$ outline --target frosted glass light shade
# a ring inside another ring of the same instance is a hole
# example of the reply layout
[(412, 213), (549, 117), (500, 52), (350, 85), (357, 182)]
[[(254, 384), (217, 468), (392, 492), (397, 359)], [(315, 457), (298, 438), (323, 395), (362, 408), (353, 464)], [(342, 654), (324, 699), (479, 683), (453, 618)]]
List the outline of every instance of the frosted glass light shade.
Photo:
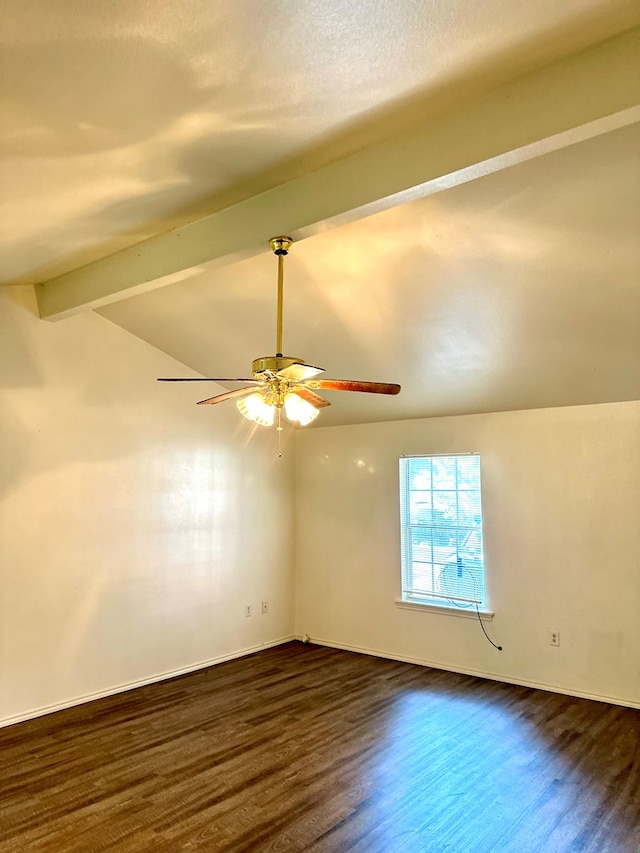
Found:
[(239, 411), (245, 418), (262, 426), (272, 426), (274, 421), (275, 407), (267, 403), (259, 392), (255, 392), (241, 399), (236, 404)]
[(309, 424), (318, 416), (319, 412), (314, 406), (294, 393), (289, 393), (285, 399), (284, 406), (286, 416), (289, 421), (296, 422), (303, 426)]

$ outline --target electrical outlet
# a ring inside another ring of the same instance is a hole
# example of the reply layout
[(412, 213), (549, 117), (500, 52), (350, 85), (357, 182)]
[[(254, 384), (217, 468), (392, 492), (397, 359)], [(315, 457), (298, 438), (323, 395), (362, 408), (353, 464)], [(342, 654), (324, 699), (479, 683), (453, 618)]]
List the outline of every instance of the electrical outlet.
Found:
[(251, 606), (252, 605), (248, 604), (246, 605), (245, 606), (245, 617), (250, 617), (252, 613)]
[(263, 600), (261, 604), (261, 610), (262, 614), (264, 614), (268, 613), (268, 601), (264, 600)]
[(549, 631), (549, 645), (557, 647), (560, 645), (560, 636), (559, 631)]

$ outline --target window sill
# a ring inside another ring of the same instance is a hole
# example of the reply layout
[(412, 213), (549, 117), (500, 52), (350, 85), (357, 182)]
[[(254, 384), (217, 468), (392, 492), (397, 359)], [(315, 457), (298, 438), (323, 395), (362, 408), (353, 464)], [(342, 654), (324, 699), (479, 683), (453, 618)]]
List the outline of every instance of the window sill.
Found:
[[(422, 603), (415, 601), (395, 600), (395, 606), (401, 609), (413, 610), (425, 612), (430, 612), (458, 617), (478, 619), (478, 612), (475, 608), (471, 609), (466, 609), (435, 605), (428, 603)], [(480, 610), (479, 614), (483, 621), (492, 621), (495, 612)]]

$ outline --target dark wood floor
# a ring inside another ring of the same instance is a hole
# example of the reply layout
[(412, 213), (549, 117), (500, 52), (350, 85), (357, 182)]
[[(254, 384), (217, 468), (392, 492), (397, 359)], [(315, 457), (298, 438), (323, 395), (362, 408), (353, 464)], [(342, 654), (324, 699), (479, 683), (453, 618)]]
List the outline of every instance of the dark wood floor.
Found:
[(253, 656), (0, 730), (0, 851), (54, 853), (221, 851), (356, 851), (380, 853), (517, 851), (521, 853), (638, 853), (640, 849), (640, 712), (634, 710), (294, 642)]

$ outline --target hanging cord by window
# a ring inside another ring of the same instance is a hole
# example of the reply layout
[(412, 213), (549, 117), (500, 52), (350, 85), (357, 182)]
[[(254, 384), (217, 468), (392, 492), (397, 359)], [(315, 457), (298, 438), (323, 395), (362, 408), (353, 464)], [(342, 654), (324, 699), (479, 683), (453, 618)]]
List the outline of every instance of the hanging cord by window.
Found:
[[(455, 566), (445, 566), (440, 573), (440, 581), (444, 589), (450, 592), (447, 588), (452, 578), (447, 576), (447, 572), (454, 570), (453, 578), (457, 581), (461, 580), (465, 574), (468, 576), (467, 583), (471, 582), (473, 589), (474, 603), (478, 620), (483, 633), (490, 644), (499, 651), (503, 651), (503, 647), (494, 643), (488, 635), (485, 629), (480, 615), (478, 599), (479, 593), (478, 583), (472, 573), (466, 569), (462, 558), (458, 555)], [(453, 598), (449, 600), (451, 604), (457, 607), (469, 607), (471, 603), (467, 598), (468, 603), (461, 603)]]
[(503, 650), (503, 646), (495, 644), (488, 635), (484, 627), (480, 614), (477, 602), (475, 606), (476, 610), (477, 616), (481, 628), (486, 638), (491, 645), (498, 650), (501, 651)]

